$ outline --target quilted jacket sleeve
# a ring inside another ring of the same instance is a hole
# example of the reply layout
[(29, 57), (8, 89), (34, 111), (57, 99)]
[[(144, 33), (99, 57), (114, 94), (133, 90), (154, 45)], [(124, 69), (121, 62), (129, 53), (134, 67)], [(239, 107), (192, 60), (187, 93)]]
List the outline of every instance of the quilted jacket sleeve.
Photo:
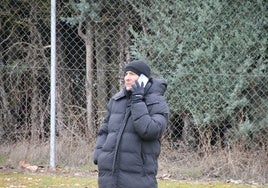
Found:
[(103, 122), (103, 123), (98, 131), (97, 139), (95, 148), (94, 153), (94, 159), (93, 163), (97, 165), (98, 163), (98, 157), (100, 154), (102, 150), (103, 144), (105, 143), (108, 133), (108, 123), (110, 115), (109, 107), (109, 103), (108, 105), (108, 109), (106, 113), (105, 118)]
[(135, 129), (136, 131), (142, 139), (147, 140), (152, 140), (161, 138), (161, 137), (163, 133), (166, 129), (168, 121), (168, 117), (169, 111), (168, 106), (163, 96), (160, 96), (156, 97), (150, 98), (150, 100), (145, 103), (144, 101), (134, 104), (132, 104), (131, 111)]

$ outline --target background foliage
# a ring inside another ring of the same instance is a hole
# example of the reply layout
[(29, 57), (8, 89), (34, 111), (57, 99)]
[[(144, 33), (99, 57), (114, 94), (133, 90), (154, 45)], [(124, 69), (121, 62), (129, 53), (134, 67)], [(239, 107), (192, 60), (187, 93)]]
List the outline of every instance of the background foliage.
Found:
[[(102, 121), (107, 103), (110, 97), (122, 87), (123, 69), (124, 65), (133, 59), (146, 59), (153, 69), (153, 75), (167, 80), (169, 85), (166, 95), (171, 111), (169, 127), (163, 140), (162, 165), (167, 169), (167, 161), (174, 166), (184, 164), (184, 160), (189, 159), (188, 151), (199, 161), (219, 153), (223, 156), (230, 151), (246, 155), (256, 152), (261, 156), (267, 156), (268, 142), (268, 79), (267, 75), (268, 69), (268, 4), (266, 0), (250, 1), (238, 1), (202, 0), (190, 1), (178, 0), (174, 1), (155, 0), (117, 0), (113, 1), (103, 0), (73, 0), (67, 1), (57, 0), (57, 131), (58, 147), (64, 146), (58, 153), (58, 161), (65, 164), (69, 156), (65, 152), (74, 151), (88, 143), (91, 152), (95, 141), (96, 132)], [(43, 0), (20, 0), (16, 1), (2, 0), (0, 7), (0, 140), (2, 146), (24, 143), (45, 145), (48, 141), (50, 122), (50, 2)], [(246, 177), (255, 178), (265, 182), (267, 177), (267, 164), (264, 159), (259, 163), (249, 163), (258, 168), (260, 179), (252, 170)], [(230, 176), (237, 174), (226, 156), (227, 163), (218, 167), (217, 176), (224, 177), (223, 171), (228, 172)], [(73, 164), (85, 164), (91, 156), (90, 152), (86, 155), (79, 154), (79, 159)], [(249, 155), (247, 163), (255, 157)], [(219, 163), (213, 163), (214, 169)], [(7, 155), (11, 152), (5, 150)], [(245, 164), (241, 158), (240, 163)], [(246, 167), (242, 165), (242, 171)], [(174, 174), (178, 174), (176, 168)]]
[(185, 117), (185, 113), (190, 114), (195, 125), (213, 131), (220, 128), (219, 135), (227, 128), (232, 128), (239, 136), (250, 136), (267, 131), (267, 85), (267, 73), (268, 67), (267, 52), (267, 3), (263, 1), (250, 2), (230, 1), (160, 1), (162, 3), (153, 3), (145, 2), (141, 4), (133, 2), (145, 24), (143, 31), (133, 32), (135, 37), (132, 47), (134, 56), (149, 59), (152, 64), (161, 75), (168, 80), (169, 88), (168, 98), (172, 112)]

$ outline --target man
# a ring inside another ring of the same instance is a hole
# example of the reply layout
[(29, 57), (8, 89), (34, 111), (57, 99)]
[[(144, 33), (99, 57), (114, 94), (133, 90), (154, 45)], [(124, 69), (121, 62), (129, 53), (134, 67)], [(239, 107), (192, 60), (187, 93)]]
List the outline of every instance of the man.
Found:
[[(111, 98), (108, 104), (106, 115), (103, 123), (99, 130), (94, 155), (94, 163), (98, 165), (99, 174), (98, 183), (100, 188), (157, 188), (157, 183), (156, 176), (158, 168), (158, 157), (160, 153), (160, 139), (167, 126), (169, 109), (164, 97), (164, 93), (166, 89), (167, 85), (165, 81), (151, 77), (151, 71), (149, 66), (143, 61), (136, 60), (129, 63), (125, 68), (125, 78), (124, 76), (125, 87)], [(148, 83), (140, 82), (137, 81), (142, 74), (149, 78)]]

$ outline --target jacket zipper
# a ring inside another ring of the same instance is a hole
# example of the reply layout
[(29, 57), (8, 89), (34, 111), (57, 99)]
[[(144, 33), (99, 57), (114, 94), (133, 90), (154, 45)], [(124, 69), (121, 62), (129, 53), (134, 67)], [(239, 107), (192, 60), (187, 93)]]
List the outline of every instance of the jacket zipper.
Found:
[(130, 116), (130, 108), (127, 108), (126, 116), (125, 117), (123, 122), (124, 122), (123, 126), (120, 129), (117, 137), (118, 137), (116, 144), (114, 158), (112, 168), (112, 174), (114, 174), (115, 170), (115, 168), (118, 156), (120, 141), (121, 141), (123, 133), (127, 123), (128, 119)]

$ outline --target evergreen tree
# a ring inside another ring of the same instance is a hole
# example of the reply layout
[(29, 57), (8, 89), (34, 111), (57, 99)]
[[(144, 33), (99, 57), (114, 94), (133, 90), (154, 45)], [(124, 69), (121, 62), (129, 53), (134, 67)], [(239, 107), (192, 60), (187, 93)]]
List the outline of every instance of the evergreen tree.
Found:
[(159, 0), (158, 2), (148, 3), (132, 2), (144, 23), (143, 33), (131, 30), (134, 36), (132, 54), (137, 57), (149, 59), (155, 69), (169, 82), (168, 97), (169, 104), (172, 112), (181, 114), (187, 112), (191, 114), (195, 125), (213, 130), (223, 124), (229, 124), (237, 129), (239, 133), (245, 132), (247, 136), (267, 128), (268, 96), (268, 80), (267, 76), (268, 68), (267, 46), (268, 32), (267, 0), (241, 2), (237, 1), (204, 0), (190, 1), (169, 1)]

